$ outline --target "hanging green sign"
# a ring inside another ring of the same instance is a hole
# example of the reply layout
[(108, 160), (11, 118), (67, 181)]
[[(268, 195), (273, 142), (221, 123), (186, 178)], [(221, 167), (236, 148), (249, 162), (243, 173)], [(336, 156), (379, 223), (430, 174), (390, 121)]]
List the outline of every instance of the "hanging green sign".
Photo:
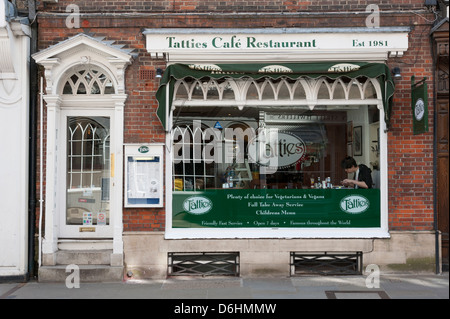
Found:
[(415, 83), (415, 78), (413, 75), (411, 78), (411, 93), (413, 120), (413, 131), (414, 135), (428, 132), (428, 98), (426, 78), (423, 78), (420, 82)]
[(172, 228), (315, 228), (347, 228), (380, 227), (380, 189), (323, 189), (319, 190), (309, 189), (219, 189), (199, 192), (173, 192), (173, 209)]

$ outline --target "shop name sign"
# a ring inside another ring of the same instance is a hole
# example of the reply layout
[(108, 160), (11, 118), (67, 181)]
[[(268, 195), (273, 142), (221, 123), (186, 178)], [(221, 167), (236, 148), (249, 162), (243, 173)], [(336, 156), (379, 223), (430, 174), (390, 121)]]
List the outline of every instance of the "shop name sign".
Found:
[[(309, 52), (356, 52), (373, 51), (388, 53), (393, 52), (404, 52), (408, 47), (408, 33), (403, 30), (393, 32), (385, 31), (369, 32), (365, 29), (360, 31), (351, 29), (338, 30), (339, 28), (326, 31), (322, 29), (313, 30), (291, 29), (255, 29), (251, 30), (247, 29), (147, 29), (143, 32), (147, 38), (147, 50), (152, 54), (188, 54), (197, 53), (201, 55), (207, 53), (239, 53), (290, 52), (294, 53)], [(201, 59), (195, 56), (191, 59)]]
[(166, 37), (166, 45), (168, 49), (260, 49), (283, 48), (294, 49), (305, 48), (317, 48), (316, 38), (305, 40), (297, 38), (298, 39), (284, 40), (286, 41), (266, 38), (259, 38), (255, 36), (242, 36), (232, 35), (230, 36), (218, 36), (208, 39), (201, 39), (171, 36)]

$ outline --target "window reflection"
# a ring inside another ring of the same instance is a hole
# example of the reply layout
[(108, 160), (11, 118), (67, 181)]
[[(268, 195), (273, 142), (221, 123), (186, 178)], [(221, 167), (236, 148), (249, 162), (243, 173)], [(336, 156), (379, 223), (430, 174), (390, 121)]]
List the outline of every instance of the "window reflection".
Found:
[[(173, 174), (175, 191), (187, 191), (230, 188), (257, 189), (302, 189), (318, 187), (320, 181), (320, 187), (341, 187), (340, 182), (348, 177), (341, 165), (341, 160), (347, 156), (357, 156), (357, 160), (375, 170), (380, 152), (373, 152), (372, 147), (377, 150), (379, 129), (379, 112), (376, 106), (349, 106), (336, 107), (318, 106), (313, 110), (299, 107), (286, 111), (281, 108), (256, 108), (242, 110), (226, 108), (222, 108), (220, 114), (212, 115), (204, 108), (187, 108), (182, 110), (174, 129), (174, 154)], [(260, 158), (276, 156), (276, 162), (271, 161), (265, 162)], [(354, 127), (359, 127), (358, 135), (354, 136)], [(355, 153), (355, 146), (359, 147), (358, 154)]]

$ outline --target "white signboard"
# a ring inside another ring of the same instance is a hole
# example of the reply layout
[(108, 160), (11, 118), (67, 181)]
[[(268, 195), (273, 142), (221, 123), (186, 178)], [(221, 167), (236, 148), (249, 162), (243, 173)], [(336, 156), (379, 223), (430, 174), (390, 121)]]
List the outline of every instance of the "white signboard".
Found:
[[(259, 55), (269, 53), (302, 55), (314, 53), (319, 55), (354, 54), (366, 52), (378, 53), (384, 56), (388, 54), (402, 55), (408, 48), (408, 30), (402, 27), (392, 28), (365, 28), (301, 29), (297, 28), (287, 29), (160, 29), (148, 29), (143, 32), (147, 38), (147, 50), (154, 56), (168, 55), (170, 61), (179, 59), (183, 56), (188, 60), (202, 59), (213, 60), (213, 56), (209, 59), (206, 55), (210, 54), (214, 55), (220, 53), (225, 60), (228, 54), (255, 54)], [(258, 56), (250, 56), (246, 59), (258, 60)], [(193, 54), (202, 56), (196, 58)], [(288, 55), (285, 59), (289, 59)]]

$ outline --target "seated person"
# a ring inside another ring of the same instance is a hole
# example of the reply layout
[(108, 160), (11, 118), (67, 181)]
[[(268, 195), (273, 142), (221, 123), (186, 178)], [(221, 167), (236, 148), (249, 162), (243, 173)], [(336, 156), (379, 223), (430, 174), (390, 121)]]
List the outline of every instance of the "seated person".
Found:
[(373, 185), (371, 174), (371, 169), (363, 164), (358, 165), (353, 157), (347, 156), (341, 163), (342, 168), (344, 169), (346, 173), (354, 173), (353, 179), (344, 179), (342, 182), (343, 185), (348, 187), (370, 189)]

